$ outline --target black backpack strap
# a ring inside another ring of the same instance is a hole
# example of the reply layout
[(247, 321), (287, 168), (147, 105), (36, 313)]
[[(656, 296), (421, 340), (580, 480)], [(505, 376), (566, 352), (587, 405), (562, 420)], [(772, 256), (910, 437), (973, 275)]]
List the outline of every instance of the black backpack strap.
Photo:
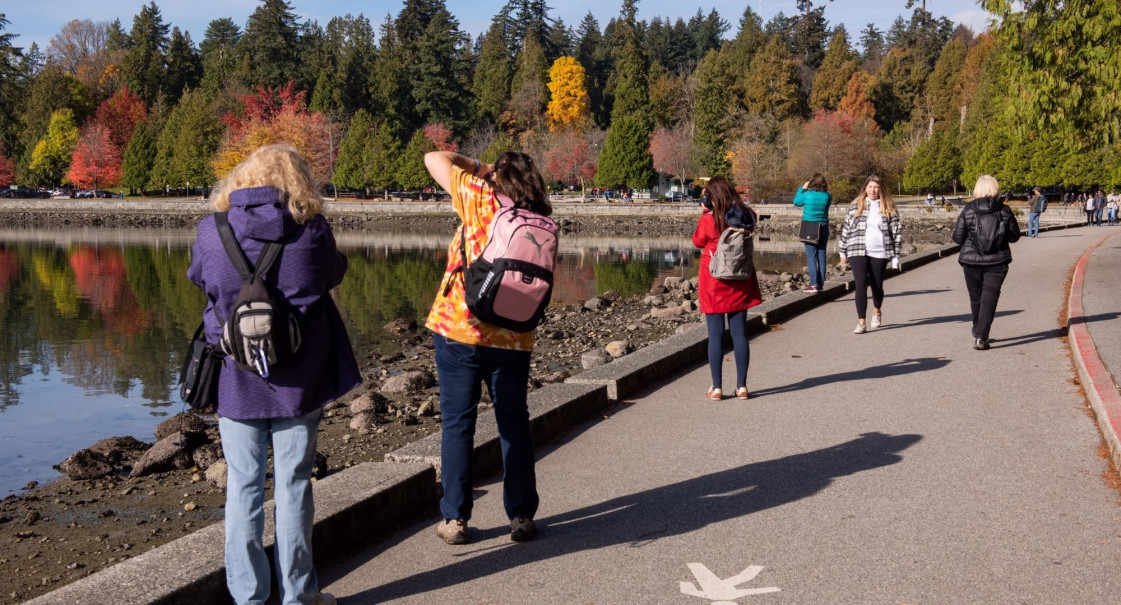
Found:
[(230, 224), (226, 212), (219, 212), (214, 214), (219, 235), (227, 254), (242, 280), (246, 281), (264, 276), (271, 267), (279, 255), (283, 245), (278, 242), (270, 242), (266, 244), (259, 257), (256, 269), (250, 264), (243, 250), (237, 241)]
[(461, 237), (460, 248), (461, 264), (453, 269), (450, 274), (446, 283), (443, 293), (446, 297), (453, 285), (456, 274), (465, 272), (467, 267), (467, 259), (465, 245), (466, 238), (465, 225), (461, 226)]

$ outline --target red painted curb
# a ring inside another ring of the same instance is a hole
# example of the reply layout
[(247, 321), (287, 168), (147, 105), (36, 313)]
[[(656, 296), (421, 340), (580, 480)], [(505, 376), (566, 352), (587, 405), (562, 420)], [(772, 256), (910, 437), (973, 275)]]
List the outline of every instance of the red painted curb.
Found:
[(1085, 317), (1083, 302), (1083, 286), (1086, 264), (1093, 253), (1103, 242), (1119, 234), (1113, 234), (1101, 238), (1086, 250), (1077, 263), (1072, 275), (1068, 305), (1068, 337), (1082, 384), (1092, 407), (1099, 427), (1108, 446), (1115, 469), (1121, 469), (1121, 392), (1099, 357), (1086, 323), (1074, 320)]

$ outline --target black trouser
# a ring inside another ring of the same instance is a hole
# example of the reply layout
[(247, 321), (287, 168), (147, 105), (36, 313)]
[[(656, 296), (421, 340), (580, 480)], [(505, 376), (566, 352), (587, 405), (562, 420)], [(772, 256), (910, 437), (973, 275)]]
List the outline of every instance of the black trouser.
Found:
[(1008, 264), (992, 266), (972, 266), (962, 265), (964, 273), (967, 289), (969, 293), (972, 318), (972, 331), (973, 337), (988, 341), (1002, 284), (1008, 272)]
[(864, 256), (854, 256), (847, 259), (853, 271), (855, 294), (855, 301), (858, 318), (862, 320), (866, 319), (867, 305), (867, 287), (871, 286), (875, 310), (881, 308), (884, 296), (883, 283), (888, 260), (886, 259)]

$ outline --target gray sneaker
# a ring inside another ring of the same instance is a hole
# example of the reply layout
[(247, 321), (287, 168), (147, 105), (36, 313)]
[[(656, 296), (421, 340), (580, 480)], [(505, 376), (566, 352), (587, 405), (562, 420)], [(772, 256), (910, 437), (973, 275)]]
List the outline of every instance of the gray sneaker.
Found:
[(322, 593), (317, 594), (314, 605), (336, 605), (337, 601), (333, 595), (329, 593)]
[(536, 526), (533, 520), (519, 517), (510, 521), (511, 531), (511, 540), (518, 542), (523, 542), (532, 541), (536, 535)]
[(872, 315), (870, 327), (873, 329), (877, 329), (880, 328), (882, 321), (882, 314), (879, 313), (875, 313)]
[(853, 332), (855, 334), (862, 334), (866, 333), (866, 324), (863, 322), (859, 322)]

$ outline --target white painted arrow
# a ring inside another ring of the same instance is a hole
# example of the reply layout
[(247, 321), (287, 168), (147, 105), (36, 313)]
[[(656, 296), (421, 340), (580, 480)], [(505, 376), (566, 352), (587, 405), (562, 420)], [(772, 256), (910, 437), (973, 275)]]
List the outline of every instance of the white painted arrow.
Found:
[(738, 585), (753, 580), (762, 570), (763, 566), (750, 566), (741, 573), (728, 579), (721, 579), (712, 572), (702, 563), (688, 563), (688, 567), (692, 572), (701, 588), (699, 590), (692, 582), (680, 582), (680, 589), (683, 594), (716, 601), (712, 605), (736, 605), (731, 600), (747, 596), (777, 592), (782, 590), (776, 587), (770, 587), (750, 589), (740, 589)]

